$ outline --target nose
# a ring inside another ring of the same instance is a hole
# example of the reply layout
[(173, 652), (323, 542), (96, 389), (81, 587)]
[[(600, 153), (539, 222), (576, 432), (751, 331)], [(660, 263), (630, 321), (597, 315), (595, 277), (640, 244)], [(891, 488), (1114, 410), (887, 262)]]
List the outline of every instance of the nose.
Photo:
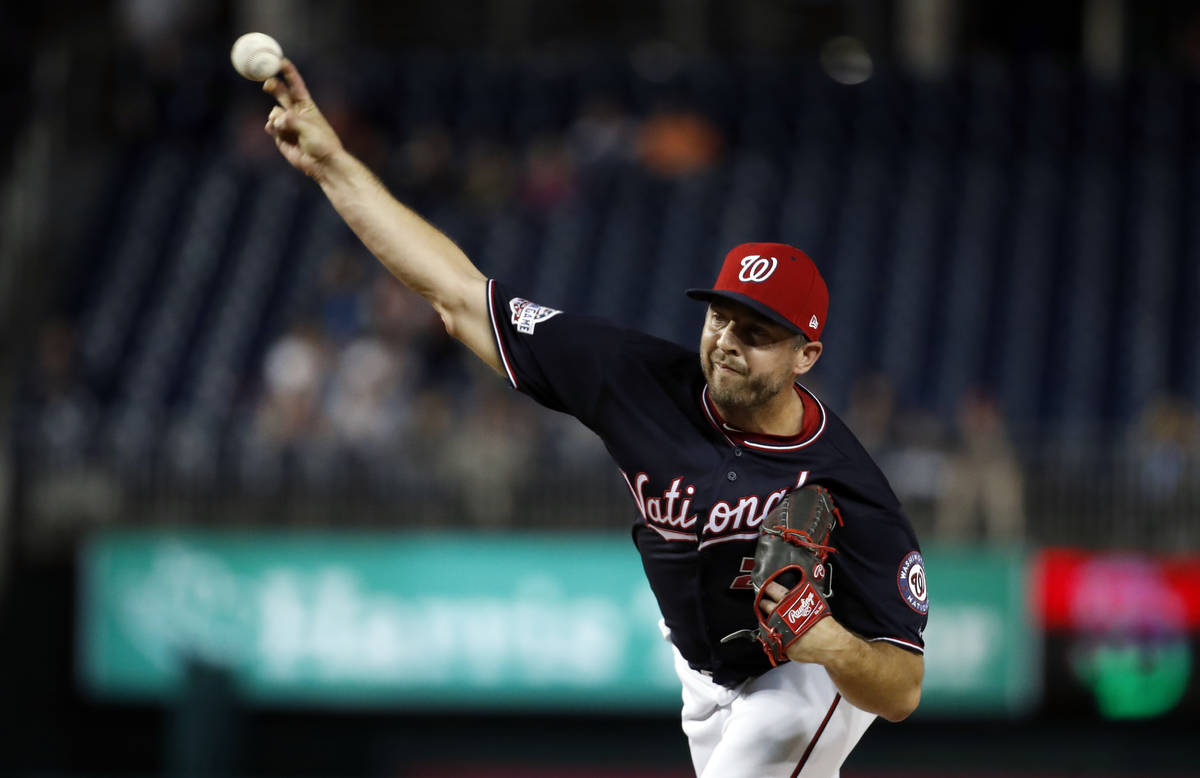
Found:
[(733, 323), (729, 322), (721, 329), (715, 342), (718, 348), (727, 353), (737, 353), (738, 349), (737, 339), (733, 333)]

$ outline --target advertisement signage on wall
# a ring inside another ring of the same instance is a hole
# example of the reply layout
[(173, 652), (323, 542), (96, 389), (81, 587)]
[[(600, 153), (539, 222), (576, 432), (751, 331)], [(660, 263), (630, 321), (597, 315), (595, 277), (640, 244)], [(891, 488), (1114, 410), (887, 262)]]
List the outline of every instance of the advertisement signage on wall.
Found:
[(1135, 553), (1100, 553), (1071, 549), (1046, 549), (1035, 559), (1035, 574), (1041, 596), (1040, 616), (1046, 630), (1050, 705), (1065, 709), (1090, 709), (1109, 719), (1138, 719), (1177, 714), (1200, 707), (1195, 662), (1197, 638), (1200, 634), (1200, 555), (1153, 556)]
[(468, 554), (460, 541), (434, 537), (391, 538), (340, 534), (157, 535), (115, 534), (92, 543), (84, 565), (80, 664), (85, 683), (98, 692), (140, 697), (161, 697), (175, 692), (184, 662), (195, 660), (231, 669), (249, 699), (362, 705), (479, 706), (550, 706), (584, 700), (593, 707), (662, 708), (678, 694), (669, 651), (656, 626), (658, 612), (635, 554), (619, 537), (575, 537), (569, 542), (533, 537), (494, 536)]
[(922, 714), (969, 713), (1017, 715), (1039, 703), (1041, 686), (1040, 636), (1034, 625), (1026, 555), (1018, 550), (974, 548), (931, 548), (926, 555), (931, 605), (926, 641), (924, 692), (920, 710)]
[[(634, 549), (625, 536), (490, 535), (470, 554), (454, 536), (318, 533), (115, 532), (95, 538), (83, 552), (78, 660), (82, 682), (97, 695), (166, 700), (178, 692), (188, 662), (228, 668), (246, 699), (277, 704), (468, 708), (568, 708), (676, 711), (680, 702), (670, 652), (657, 627), (659, 615)], [(1028, 618), (1024, 556), (1014, 552), (933, 550), (926, 555), (932, 605), (927, 637), (926, 673), (921, 715), (976, 713), (991, 715), (1021, 712), (1037, 699), (1037, 643)]]

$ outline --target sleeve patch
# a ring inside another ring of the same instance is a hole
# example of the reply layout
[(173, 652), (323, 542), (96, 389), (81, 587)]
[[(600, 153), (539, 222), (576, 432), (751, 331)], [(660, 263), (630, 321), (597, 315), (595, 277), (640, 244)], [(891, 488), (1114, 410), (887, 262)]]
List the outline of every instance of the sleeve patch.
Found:
[(926, 577), (922, 557), (919, 551), (914, 550), (908, 553), (898, 568), (897, 579), (897, 586), (902, 597), (912, 610), (923, 615), (928, 613), (929, 607)]
[(509, 301), (512, 323), (520, 333), (533, 335), (536, 325), (557, 315), (562, 311), (540, 305), (521, 298), (514, 298)]

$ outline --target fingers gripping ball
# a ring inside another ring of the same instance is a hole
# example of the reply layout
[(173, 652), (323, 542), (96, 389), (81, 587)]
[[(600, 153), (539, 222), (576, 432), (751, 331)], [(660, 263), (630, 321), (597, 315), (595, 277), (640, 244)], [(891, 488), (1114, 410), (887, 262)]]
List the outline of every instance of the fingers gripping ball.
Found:
[[(751, 579), (757, 593), (754, 607), (759, 626), (753, 630), (743, 630), (726, 637), (725, 641), (738, 637), (752, 638), (760, 642), (772, 665), (787, 661), (787, 649), (819, 621), (831, 614), (826, 598), (831, 595), (825, 562), (827, 555), (837, 552), (829, 543), (830, 536), (840, 517), (827, 490), (815, 485), (794, 490), (763, 519)], [(768, 583), (777, 582), (789, 589), (768, 617), (759, 607)]]
[(271, 36), (257, 32), (250, 32), (243, 35), (236, 40), (231, 51), (231, 61), (235, 70), (245, 78), (260, 82), (278, 73), (281, 65), (282, 51), (280, 44)]

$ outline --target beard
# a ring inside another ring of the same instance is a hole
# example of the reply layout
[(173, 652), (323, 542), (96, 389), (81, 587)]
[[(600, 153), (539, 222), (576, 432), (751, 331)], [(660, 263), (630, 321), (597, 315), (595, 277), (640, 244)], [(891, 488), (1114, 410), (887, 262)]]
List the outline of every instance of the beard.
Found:
[(734, 366), (739, 372), (733, 373), (719, 370), (710, 353), (702, 358), (702, 368), (708, 383), (710, 397), (718, 407), (728, 409), (753, 409), (764, 405), (794, 383), (795, 378), (792, 372), (785, 368), (774, 374), (762, 374), (747, 376), (741, 366)]

